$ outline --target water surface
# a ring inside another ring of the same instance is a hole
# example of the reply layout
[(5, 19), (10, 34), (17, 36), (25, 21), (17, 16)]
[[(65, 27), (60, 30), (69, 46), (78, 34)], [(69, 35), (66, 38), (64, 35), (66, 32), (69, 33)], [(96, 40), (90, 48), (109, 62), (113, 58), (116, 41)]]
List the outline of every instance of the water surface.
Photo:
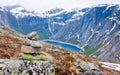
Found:
[(69, 43), (59, 41), (51, 40), (45, 40), (45, 42), (46, 42), (53, 45), (58, 46), (59, 46), (65, 49), (70, 50), (77, 52), (80, 52), (81, 48), (80, 50), (80, 47), (77, 46)]

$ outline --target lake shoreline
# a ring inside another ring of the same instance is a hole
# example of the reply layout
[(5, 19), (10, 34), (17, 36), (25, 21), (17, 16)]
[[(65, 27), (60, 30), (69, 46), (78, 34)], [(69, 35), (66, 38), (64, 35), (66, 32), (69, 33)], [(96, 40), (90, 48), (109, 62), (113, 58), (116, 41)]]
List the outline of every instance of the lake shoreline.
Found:
[[(69, 43), (56, 40), (43, 40), (43, 41), (53, 45), (59, 46), (60, 45), (62, 48), (66, 49), (66, 48), (61, 45), (65, 45), (73, 47), (77, 49), (77, 50), (73, 49), (75, 50), (71, 49), (67, 49), (69, 50), (71, 50), (77, 52), (82, 52), (83, 51), (82, 48), (77, 45), (76, 45)], [(59, 45), (54, 44), (52, 43), (58, 43)], [(78, 49), (79, 49), (80, 50), (78, 50)]]

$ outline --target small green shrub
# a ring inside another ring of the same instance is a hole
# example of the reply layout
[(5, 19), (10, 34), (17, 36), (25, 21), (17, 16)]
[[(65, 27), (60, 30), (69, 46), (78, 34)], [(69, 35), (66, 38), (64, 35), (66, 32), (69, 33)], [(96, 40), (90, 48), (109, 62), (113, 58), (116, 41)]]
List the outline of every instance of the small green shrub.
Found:
[(55, 75), (54, 71), (53, 73), (50, 73), (50, 75)]
[(25, 54), (23, 57), (23, 59), (28, 60), (43, 60), (43, 61), (47, 60), (47, 57), (43, 55), (41, 55), (33, 56), (29, 54)]
[(76, 37), (72, 37), (66, 42), (74, 44), (79, 44), (79, 42)]
[(12, 70), (11, 75), (19, 75), (13, 70)]

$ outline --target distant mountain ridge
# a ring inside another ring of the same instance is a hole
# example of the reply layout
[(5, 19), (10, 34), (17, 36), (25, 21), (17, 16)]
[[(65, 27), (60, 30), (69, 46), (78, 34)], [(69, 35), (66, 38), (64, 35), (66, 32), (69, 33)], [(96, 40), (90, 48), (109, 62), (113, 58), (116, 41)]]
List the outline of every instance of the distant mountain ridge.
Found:
[[(88, 52), (84, 52), (89, 55), (97, 50), (101, 51), (100, 50), (100, 49), (109, 43), (112, 43), (112, 39), (114, 39), (115, 34), (119, 32), (120, 28), (120, 6), (118, 5), (109, 5), (105, 4), (105, 5), (96, 6), (88, 8), (80, 9), (78, 8), (67, 11), (63, 9), (59, 8), (53, 9), (47, 12), (43, 13), (37, 13), (33, 11), (30, 11), (21, 6), (9, 7), (0, 7), (0, 25), (7, 25), (7, 26), (25, 34), (26, 34), (32, 31), (37, 31), (39, 35), (42, 35), (40, 39), (50, 39), (59, 40), (76, 44), (83, 48), (84, 50)], [(103, 59), (104, 53), (101, 57), (101, 54), (97, 53), (99, 54), (94, 56), (98, 56)], [(112, 45), (116, 47), (115, 51), (116, 50), (120, 50), (118, 48), (118, 45)], [(115, 54), (115, 52), (111, 53), (114, 54)], [(110, 56), (105, 56), (108, 57)], [(104, 50), (103, 48), (102, 50)], [(109, 52), (109, 49), (108, 50)]]

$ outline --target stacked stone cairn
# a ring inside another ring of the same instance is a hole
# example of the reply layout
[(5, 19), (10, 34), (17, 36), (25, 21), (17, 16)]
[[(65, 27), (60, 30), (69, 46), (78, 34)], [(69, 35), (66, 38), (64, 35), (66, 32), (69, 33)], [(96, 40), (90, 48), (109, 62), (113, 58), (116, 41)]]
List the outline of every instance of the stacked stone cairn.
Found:
[[(1, 61), (3, 62), (0, 62), (0, 63), (4, 64), (0, 67), (2, 67), (2, 69), (0, 73), (0, 75), (55, 75), (55, 70), (53, 64), (53, 62), (51, 61), (49, 61), (48, 57), (47, 59), (43, 61), (44, 60), (30, 60), (18, 59), (14, 59), (0, 60)], [(39, 55), (42, 45), (38, 40), (39, 36), (37, 33), (38, 32), (33, 32), (29, 34), (28, 34), (25, 40), (25, 46), (24, 44), (21, 48), (21, 50), (24, 54), (23, 56), (26, 54), (31, 54), (29, 55), (34, 54)]]

